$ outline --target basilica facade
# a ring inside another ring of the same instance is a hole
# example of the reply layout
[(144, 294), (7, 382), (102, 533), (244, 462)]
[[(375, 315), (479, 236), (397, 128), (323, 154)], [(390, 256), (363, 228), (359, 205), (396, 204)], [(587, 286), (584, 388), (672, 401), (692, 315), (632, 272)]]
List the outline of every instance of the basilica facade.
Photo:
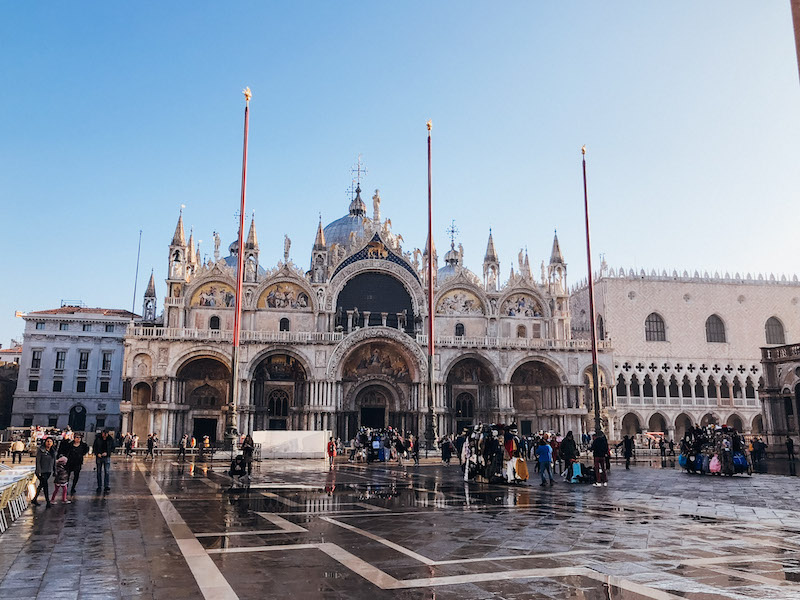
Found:
[[(260, 253), (254, 221), (242, 246), (235, 240), (223, 258), (217, 234), (213, 259), (202, 263), (191, 236), (186, 241), (182, 214), (168, 249), (168, 274), (163, 302), (159, 303), (153, 276), (145, 294), (142, 321), (132, 324), (125, 338), (124, 397), (121, 407), (123, 432), (158, 433), (162, 443), (174, 443), (184, 434), (222, 439), (231, 386), (231, 351), (238, 252), (244, 255), (239, 395), (236, 401), (239, 432), (269, 429), (329, 430), (347, 440), (361, 427), (394, 427), (423, 436), (427, 411), (428, 319), (435, 319), (434, 402), (435, 432), (438, 437), (478, 422), (517, 423), (522, 433), (543, 430), (584, 432), (593, 428), (590, 341), (573, 337), (566, 264), (556, 237), (549, 257), (534, 276), (527, 254), (520, 253), (517, 268), (504, 283), (490, 231), (480, 277), (463, 265), (464, 250), (452, 240), (440, 267), (436, 251), (404, 250), (403, 240), (380, 215), (380, 194), (375, 190), (370, 217), (358, 188), (345, 216), (323, 227), (321, 220), (309, 249), (309, 269), (301, 268), (291, 260), (291, 241), (286, 237), (283, 259), (265, 269)], [(613, 363), (608, 340), (600, 342), (600, 388), (604, 426), (613, 428)], [(428, 314), (427, 260), (434, 263), (434, 315)]]

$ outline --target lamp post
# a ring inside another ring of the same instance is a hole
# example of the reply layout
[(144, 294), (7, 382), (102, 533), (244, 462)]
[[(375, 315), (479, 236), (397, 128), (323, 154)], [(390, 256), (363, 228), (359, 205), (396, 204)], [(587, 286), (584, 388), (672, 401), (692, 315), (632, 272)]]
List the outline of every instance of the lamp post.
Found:
[(428, 259), (427, 269), (428, 273), (427, 281), (428, 295), (428, 374), (427, 397), (427, 413), (425, 434), (426, 438), (426, 458), (428, 450), (432, 450), (435, 441), (434, 412), (434, 329), (433, 262), (432, 215), (432, 183), (431, 160), (431, 138), (432, 120), (427, 120), (428, 191), (428, 245), (427, 249)]

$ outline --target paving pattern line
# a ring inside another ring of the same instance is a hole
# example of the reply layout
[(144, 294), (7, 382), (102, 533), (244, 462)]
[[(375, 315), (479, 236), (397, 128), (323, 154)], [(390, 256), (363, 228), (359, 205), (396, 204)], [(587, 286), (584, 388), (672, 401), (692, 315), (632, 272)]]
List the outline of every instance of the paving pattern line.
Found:
[(334, 543), (316, 543), (314, 544), (300, 544), (229, 548), (208, 550), (209, 553), (222, 554), (318, 549), (380, 589), (387, 590), (422, 588), (515, 579), (552, 578), (575, 576), (582, 576), (607, 585), (630, 591), (653, 600), (682, 600), (680, 597), (661, 590), (654, 589), (616, 576), (606, 575), (587, 567), (538, 568), (518, 570), (399, 580)]
[(358, 534), (373, 540), (427, 565), (431, 566), (435, 564), (435, 561), (410, 550), (400, 545), (390, 541), (382, 537), (346, 523), (341, 522), (331, 517), (321, 517), (319, 519), (327, 522)]
[(136, 466), (142, 475), (185, 560), (191, 571), (201, 592), (206, 600), (239, 600), (238, 596), (200, 543), (192, 532), (154, 478), (141, 463), (137, 462)]

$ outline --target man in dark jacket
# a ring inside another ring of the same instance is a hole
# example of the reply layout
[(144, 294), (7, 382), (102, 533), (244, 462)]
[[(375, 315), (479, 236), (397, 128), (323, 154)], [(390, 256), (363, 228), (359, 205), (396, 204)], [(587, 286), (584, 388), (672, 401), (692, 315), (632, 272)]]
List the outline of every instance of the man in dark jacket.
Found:
[(67, 459), (66, 467), (68, 475), (72, 475), (72, 482), (70, 494), (74, 496), (85, 456), (89, 450), (88, 445), (83, 442), (82, 434), (76, 433), (73, 439), (65, 449), (64, 455)]
[(606, 461), (609, 453), (609, 448), (607, 439), (601, 430), (592, 436), (593, 438), (589, 449), (593, 453), (594, 463), (594, 468), (596, 479), (595, 486), (607, 486), (607, 465)]
[(560, 452), (565, 464), (565, 470), (571, 466), (573, 460), (579, 457), (576, 443), (574, 439), (573, 432), (569, 431), (566, 436), (562, 441), (560, 445)]
[(101, 434), (95, 438), (93, 446), (93, 451), (96, 460), (97, 474), (97, 487), (96, 492), (100, 493), (102, 489), (106, 492), (110, 491), (110, 475), (111, 455), (114, 450), (114, 444), (113, 439), (109, 434), (108, 430), (103, 430)]
[(635, 441), (633, 436), (625, 435), (623, 439), (616, 447), (619, 448), (621, 445), (623, 449), (623, 454), (625, 458), (625, 469), (629, 471), (631, 458), (633, 457), (635, 448)]

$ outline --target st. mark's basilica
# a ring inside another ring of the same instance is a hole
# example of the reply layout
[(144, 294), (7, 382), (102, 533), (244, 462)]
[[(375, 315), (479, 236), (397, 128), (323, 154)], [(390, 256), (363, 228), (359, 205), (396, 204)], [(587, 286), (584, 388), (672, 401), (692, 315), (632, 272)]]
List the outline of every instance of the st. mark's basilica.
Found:
[[(500, 279), (500, 262), (490, 230), (480, 276), (463, 266), (463, 249), (452, 240), (441, 264), (433, 247), (435, 316), (427, 311), (427, 251), (404, 249), (402, 236), (392, 232), (390, 219), (382, 219), (380, 194), (375, 190), (370, 217), (358, 187), (345, 216), (309, 232), (310, 259), (307, 271), (291, 261), (291, 241), (286, 237), (283, 259), (271, 267), (261, 258), (254, 220), (241, 250), (235, 240), (224, 258), (220, 252), (221, 239), (215, 234), (214, 259), (202, 262), (191, 235), (187, 241), (181, 214), (169, 247), (168, 274), (161, 314), (153, 276), (145, 294), (142, 321), (130, 328), (125, 340), (124, 399), (121, 404), (122, 430), (144, 436), (153, 431), (169, 445), (185, 434), (222, 439), (231, 383), (231, 350), (238, 251), (244, 254), (238, 429), (242, 432), (269, 429), (329, 430), (347, 440), (361, 427), (393, 427), (423, 435), (427, 410), (427, 319), (435, 318), (434, 406), (436, 435), (452, 433), (469, 424), (481, 422), (517, 423), (521, 433), (543, 430), (580, 433), (592, 427), (590, 341), (573, 338), (566, 264), (556, 236), (548, 258), (532, 271), (527, 254), (519, 253), (518, 267), (503, 284)], [(600, 381), (604, 422), (611, 427), (610, 402), (614, 377), (608, 341), (600, 341)]]

